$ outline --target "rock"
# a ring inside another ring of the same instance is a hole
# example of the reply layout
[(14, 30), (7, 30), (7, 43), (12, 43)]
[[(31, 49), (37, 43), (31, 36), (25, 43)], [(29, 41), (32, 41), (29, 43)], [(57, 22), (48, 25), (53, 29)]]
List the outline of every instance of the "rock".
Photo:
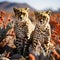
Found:
[(0, 57), (0, 60), (11, 60), (5, 57)]

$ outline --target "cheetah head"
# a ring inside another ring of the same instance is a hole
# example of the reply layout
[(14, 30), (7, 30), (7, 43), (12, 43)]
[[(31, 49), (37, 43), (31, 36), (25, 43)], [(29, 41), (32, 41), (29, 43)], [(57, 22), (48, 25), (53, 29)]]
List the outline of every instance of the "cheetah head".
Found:
[(51, 11), (43, 11), (39, 12), (35, 12), (36, 19), (39, 25), (42, 26), (47, 24), (48, 22), (49, 24), (50, 19)]
[(13, 8), (15, 15), (16, 18), (17, 16), (18, 20), (22, 21), (26, 21), (28, 17), (28, 12), (29, 8)]

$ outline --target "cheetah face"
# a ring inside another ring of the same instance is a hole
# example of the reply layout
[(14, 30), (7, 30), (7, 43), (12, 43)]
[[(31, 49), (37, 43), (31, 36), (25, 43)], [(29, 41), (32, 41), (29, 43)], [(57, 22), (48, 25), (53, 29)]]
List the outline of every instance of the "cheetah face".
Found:
[(27, 20), (28, 16), (28, 9), (30, 8), (13, 8), (15, 15), (20, 21), (23, 21)]
[(37, 14), (36, 17), (37, 21), (40, 26), (47, 25), (45, 24), (49, 23), (50, 17), (50, 11), (43, 11), (41, 12), (34, 12)]

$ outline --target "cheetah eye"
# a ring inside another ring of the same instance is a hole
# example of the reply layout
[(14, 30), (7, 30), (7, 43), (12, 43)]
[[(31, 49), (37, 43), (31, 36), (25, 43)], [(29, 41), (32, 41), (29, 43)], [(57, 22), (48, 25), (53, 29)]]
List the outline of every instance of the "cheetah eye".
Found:
[(46, 16), (43, 16), (43, 18), (46, 18)]
[(21, 14), (23, 13), (21, 12), (20, 12)]
[(42, 14), (39, 16), (42, 17)]
[(43, 20), (47, 19), (46, 18), (46, 16), (43, 16)]
[(20, 14), (19, 11), (18, 14)]
[(25, 15), (25, 13), (22, 14)]

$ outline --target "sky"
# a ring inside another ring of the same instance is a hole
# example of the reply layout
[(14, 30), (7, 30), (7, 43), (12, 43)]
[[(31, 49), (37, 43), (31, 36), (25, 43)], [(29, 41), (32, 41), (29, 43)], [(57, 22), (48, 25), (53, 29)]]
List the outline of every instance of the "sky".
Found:
[(52, 9), (57, 10), (60, 8), (60, 0), (0, 0), (0, 2), (5, 1), (12, 2), (23, 3), (27, 3), (31, 6), (38, 10), (48, 9), (48, 8)]

